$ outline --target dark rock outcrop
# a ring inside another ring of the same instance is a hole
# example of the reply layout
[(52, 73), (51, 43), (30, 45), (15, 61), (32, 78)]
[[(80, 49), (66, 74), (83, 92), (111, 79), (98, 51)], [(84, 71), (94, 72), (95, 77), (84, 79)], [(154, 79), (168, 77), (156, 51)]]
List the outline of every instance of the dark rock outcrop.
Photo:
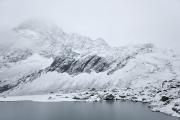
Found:
[(7, 85), (9, 84), (2, 86), (0, 88), (0, 93), (4, 93), (2, 92), (7, 91), (14, 87), (15, 86)]
[(95, 55), (91, 55), (93, 56), (88, 56), (84, 58), (76, 60), (75, 58), (71, 57), (56, 57), (54, 61), (47, 70), (53, 72), (51, 71), (56, 71), (61, 73), (66, 72), (69, 74), (76, 74), (84, 72), (90, 73), (93, 70), (98, 73), (101, 72), (105, 71), (110, 68), (110, 63), (107, 62), (105, 58)]
[(111, 94), (107, 95), (104, 97), (104, 100), (114, 100), (115, 96)]
[(179, 114), (180, 114), (180, 108), (176, 107), (173, 107), (172, 110)]
[(169, 97), (165, 96), (162, 96), (161, 98), (161, 102), (162, 100), (164, 102), (169, 100)]

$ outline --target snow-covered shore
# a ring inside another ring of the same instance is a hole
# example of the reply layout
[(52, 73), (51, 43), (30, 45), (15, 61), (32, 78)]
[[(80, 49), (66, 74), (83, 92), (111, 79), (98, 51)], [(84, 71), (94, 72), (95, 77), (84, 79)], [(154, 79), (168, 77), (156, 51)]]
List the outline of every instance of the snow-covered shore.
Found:
[(161, 112), (172, 116), (180, 117), (180, 98), (169, 100), (171, 98), (166, 98), (167, 100), (164, 99), (164, 100), (157, 95), (153, 97), (152, 98), (153, 94), (149, 95), (149, 94), (145, 92), (141, 93), (141, 95), (140, 95), (136, 93), (140, 91), (138, 90), (120, 90), (116, 89), (108, 90), (100, 90), (93, 89), (86, 91), (82, 92), (70, 93), (52, 93), (41, 95), (34, 95), (14, 96), (4, 96), (0, 97), (0, 101), (3, 102), (22, 101), (26, 101), (45, 102), (53, 102), (72, 101), (79, 101), (96, 102), (104, 100), (130, 100), (136, 102), (140, 102), (147, 103), (148, 107), (153, 111), (157, 112)]
[(75, 101), (75, 99), (70, 98), (71, 96), (67, 94), (66, 95), (58, 94), (48, 94), (44, 95), (33, 95), (17, 96), (1, 97), (0, 96), (0, 100), (1, 102), (5, 102), (20, 101), (29, 101), (44, 102), (54, 102), (69, 101)]

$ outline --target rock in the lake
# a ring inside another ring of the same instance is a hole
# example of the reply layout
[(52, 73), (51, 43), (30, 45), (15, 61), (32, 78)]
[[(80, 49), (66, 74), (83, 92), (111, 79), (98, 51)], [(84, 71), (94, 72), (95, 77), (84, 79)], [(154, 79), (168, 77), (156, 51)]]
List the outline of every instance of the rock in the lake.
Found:
[(146, 102), (146, 98), (142, 98), (143, 103), (145, 100)]
[(137, 99), (137, 97), (133, 96), (132, 98), (133, 100)]
[(125, 98), (127, 96), (123, 95), (119, 95), (120, 98)]
[(80, 100), (80, 97), (74, 96), (73, 99)]
[(114, 98), (114, 95), (110, 94), (108, 96), (107, 94), (104, 98), (104, 100), (114, 100), (115, 96)]

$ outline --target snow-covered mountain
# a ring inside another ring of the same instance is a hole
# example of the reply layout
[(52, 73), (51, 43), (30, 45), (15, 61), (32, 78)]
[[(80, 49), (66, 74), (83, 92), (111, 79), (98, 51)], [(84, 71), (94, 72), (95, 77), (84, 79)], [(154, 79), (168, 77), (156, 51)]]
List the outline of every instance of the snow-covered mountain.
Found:
[[(165, 50), (159, 49), (152, 44), (145, 44), (123, 47), (111, 47), (101, 38), (95, 40), (76, 34), (70, 34), (63, 31), (55, 25), (45, 24), (39, 21), (29, 20), (21, 24), (15, 28), (13, 30), (16, 35), (17, 42), (11, 46), (1, 49), (0, 60), (0, 93), (3, 95), (18, 95), (41, 94), (62, 91), (66, 92), (79, 91), (85, 91), (93, 89), (100, 91), (115, 90), (119, 92), (113, 94), (118, 98), (135, 99), (148, 102), (151, 101), (162, 101), (162, 108), (170, 103), (172, 103), (171, 109), (175, 105), (176, 101), (180, 101), (180, 56), (176, 55), (170, 50)], [(164, 101), (162, 100), (164, 96), (168, 99)], [(180, 110), (175, 112), (179, 115)]]

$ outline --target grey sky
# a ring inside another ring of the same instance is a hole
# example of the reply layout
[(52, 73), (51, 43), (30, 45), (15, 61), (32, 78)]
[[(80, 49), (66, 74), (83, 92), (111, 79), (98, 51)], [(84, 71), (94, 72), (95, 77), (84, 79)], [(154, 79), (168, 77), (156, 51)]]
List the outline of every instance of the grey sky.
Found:
[(174, 48), (180, 51), (180, 0), (0, 0), (0, 27), (1, 29), (15, 26), (25, 20), (32, 18), (44, 19), (52, 21), (57, 24), (66, 32), (75, 32), (83, 35), (88, 36), (94, 39), (101, 37), (105, 39), (110, 45), (115, 46), (120, 46), (130, 44), (136, 44), (140, 43), (151, 42), (161, 47), (165, 47)]

